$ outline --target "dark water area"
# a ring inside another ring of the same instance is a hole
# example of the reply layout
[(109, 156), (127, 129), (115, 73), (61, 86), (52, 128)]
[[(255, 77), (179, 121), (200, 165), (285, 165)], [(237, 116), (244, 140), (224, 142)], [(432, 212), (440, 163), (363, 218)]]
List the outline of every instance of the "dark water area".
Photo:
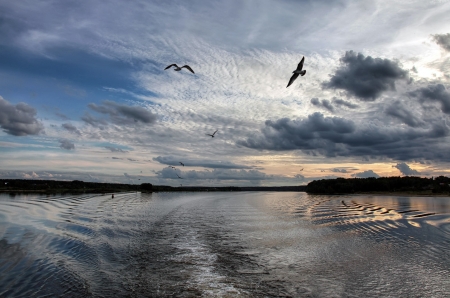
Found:
[(221, 192), (215, 193), (119, 193), (113, 198), (109, 195), (0, 195), (0, 297), (302, 297), (450, 297), (450, 198), (441, 197), (355, 196), (314, 196), (299, 192)]

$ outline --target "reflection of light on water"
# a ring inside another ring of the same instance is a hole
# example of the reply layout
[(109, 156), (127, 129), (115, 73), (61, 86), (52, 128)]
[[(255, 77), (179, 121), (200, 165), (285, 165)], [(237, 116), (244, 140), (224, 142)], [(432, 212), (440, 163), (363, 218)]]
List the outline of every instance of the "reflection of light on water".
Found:
[(424, 221), (428, 224), (434, 226), (443, 230), (449, 233), (450, 233), (450, 217), (446, 216), (435, 216), (434, 218), (426, 220)]

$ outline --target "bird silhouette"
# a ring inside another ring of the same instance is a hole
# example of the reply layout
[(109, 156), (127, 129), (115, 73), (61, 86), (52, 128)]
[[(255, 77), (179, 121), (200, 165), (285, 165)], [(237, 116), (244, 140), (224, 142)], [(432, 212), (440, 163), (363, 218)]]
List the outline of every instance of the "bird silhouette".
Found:
[(184, 163), (180, 162), (179, 163), (183, 166), (185, 166)]
[(296, 70), (292, 72), (294, 73), (293, 74), (289, 81), (289, 82), (286, 88), (290, 86), (297, 78), (299, 75), (304, 76), (306, 74), (306, 70), (302, 70), (304, 62), (305, 57), (303, 55), (303, 57), (299, 64), (298, 65)]
[(215, 133), (219, 130), (217, 130), (212, 134), (205, 134), (212, 137), (214, 137)]
[(194, 72), (190, 66), (186, 65), (185, 65), (181, 67), (180, 67), (176, 64), (172, 64), (168, 66), (163, 70), (166, 70), (173, 66), (175, 67), (174, 70), (177, 71), (181, 71), (182, 68), (186, 68), (187, 69), (193, 73), (194, 73)]
[(184, 178), (180, 177), (176, 172), (176, 174), (179, 179), (183, 179)]
[(176, 168), (173, 166), (169, 166), (174, 169)]

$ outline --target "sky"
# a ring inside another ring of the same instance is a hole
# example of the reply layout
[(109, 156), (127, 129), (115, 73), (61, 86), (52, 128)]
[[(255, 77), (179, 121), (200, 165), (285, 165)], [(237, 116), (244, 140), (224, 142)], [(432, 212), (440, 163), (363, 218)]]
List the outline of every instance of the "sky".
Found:
[[(157, 185), (252, 186), (304, 185), (313, 180), (335, 178), (401, 176), (410, 175), (429, 177), (450, 175), (450, 1), (387, 1), (305, 0), (141, 1), (33, 0), (12, 1), (0, 0), (0, 179), (46, 179), (125, 183), (152, 183)], [(286, 89), (287, 83), (303, 56), (306, 75), (300, 76)], [(191, 66), (195, 74), (184, 68), (180, 71), (164, 68), (173, 63)], [(218, 130), (213, 139), (208, 135)]]

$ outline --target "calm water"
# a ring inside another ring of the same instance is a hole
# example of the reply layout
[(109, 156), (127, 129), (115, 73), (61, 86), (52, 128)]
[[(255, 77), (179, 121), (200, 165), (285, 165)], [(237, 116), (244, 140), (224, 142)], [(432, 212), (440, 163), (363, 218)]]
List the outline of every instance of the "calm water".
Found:
[(43, 196), (33, 195), (0, 195), (0, 297), (51, 297), (56, 296), (79, 297), (143, 297), (147, 296), (214, 297), (450, 297), (450, 198), (369, 196), (312, 196), (302, 193), (249, 192), (219, 193), (165, 193), (143, 194), (139, 193), (117, 194), (113, 200), (110, 195)]

